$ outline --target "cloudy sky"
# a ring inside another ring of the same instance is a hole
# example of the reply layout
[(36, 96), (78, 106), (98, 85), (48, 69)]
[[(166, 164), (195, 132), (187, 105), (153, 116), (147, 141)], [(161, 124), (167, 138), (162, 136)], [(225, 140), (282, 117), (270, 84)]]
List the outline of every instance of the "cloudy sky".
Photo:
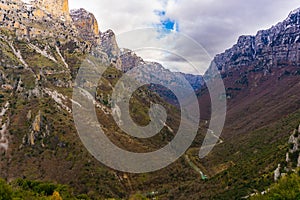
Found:
[[(290, 11), (300, 7), (300, 0), (250, 0), (246, 1), (240, 0), (86, 0), (82, 1), (76, 0), (69, 0), (71, 9), (76, 8), (84, 8), (93, 13), (96, 17), (101, 31), (112, 29), (120, 39), (124, 33), (133, 32), (132, 36), (134, 41), (143, 34), (132, 30), (144, 28), (153, 28), (159, 30), (160, 37), (155, 36), (155, 42), (161, 44), (160, 48), (150, 50), (148, 49), (137, 53), (146, 59), (162, 62), (166, 68), (176, 71), (181, 71), (194, 74), (203, 73), (208, 66), (211, 59), (215, 54), (220, 53), (229, 48), (236, 42), (239, 36), (249, 34), (254, 35), (259, 30), (268, 28), (285, 19), (288, 15)], [(127, 42), (119, 41), (121, 47), (130, 48), (133, 41)], [(197, 66), (197, 70), (187, 66), (187, 60), (190, 61)], [(172, 54), (156, 50), (158, 49), (168, 49)], [(194, 46), (195, 41), (203, 48), (199, 49)], [(168, 48), (161, 48), (164, 46), (168, 46)], [(178, 54), (177, 58), (173, 54)], [(187, 38), (190, 38), (189, 43)]]

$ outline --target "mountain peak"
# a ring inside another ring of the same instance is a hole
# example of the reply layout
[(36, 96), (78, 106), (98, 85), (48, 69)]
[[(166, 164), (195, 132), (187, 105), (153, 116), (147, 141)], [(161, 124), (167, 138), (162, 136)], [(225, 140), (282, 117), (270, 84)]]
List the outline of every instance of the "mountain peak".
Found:
[(74, 24), (79, 32), (81, 38), (85, 40), (89, 41), (95, 44), (100, 43), (100, 35), (98, 25), (98, 23), (94, 15), (86, 10), (82, 8), (78, 9), (74, 9), (70, 11), (70, 15)]
[(286, 21), (289, 25), (292, 24), (294, 24), (299, 25), (300, 23), (300, 8), (296, 8), (298, 9), (293, 10), (289, 15)]
[(290, 12), (289, 16), (295, 15), (296, 14), (300, 14), (300, 7), (296, 9), (291, 12)]

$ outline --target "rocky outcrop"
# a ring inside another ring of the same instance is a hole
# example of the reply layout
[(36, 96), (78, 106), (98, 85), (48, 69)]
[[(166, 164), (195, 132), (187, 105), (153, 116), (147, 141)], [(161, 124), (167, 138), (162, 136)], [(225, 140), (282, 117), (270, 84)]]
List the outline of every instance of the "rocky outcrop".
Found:
[(31, 39), (38, 38), (43, 39), (47, 38), (52, 37), (62, 40), (71, 39), (76, 40), (77, 33), (75, 28), (72, 26), (71, 19), (69, 14), (67, 1), (50, 0), (44, 1), (26, 1), (9, 0), (5, 1), (0, 1), (0, 27), (6, 28), (15, 32), (18, 38), (24, 38)]
[(278, 166), (274, 172), (274, 180), (275, 182), (278, 181), (278, 180), (281, 176), (281, 171), (280, 173), (281, 166), (279, 163)]
[(286, 159), (287, 160), (291, 161), (294, 167), (295, 166), (300, 167), (300, 150), (299, 152), (300, 144), (300, 124), (298, 128), (294, 130), (293, 134), (290, 136), (289, 141), (290, 148)]
[(256, 36), (241, 36), (238, 41), (232, 48), (227, 50), (223, 53), (218, 55), (213, 59), (217, 67), (222, 73), (226, 73), (230, 69), (241, 69), (247, 67), (254, 67), (256, 71), (264, 71), (264, 73), (270, 72), (272, 67), (280, 67), (285, 65), (300, 66), (300, 53), (299, 49), (300, 45), (300, 9), (291, 12), (287, 19), (267, 30), (262, 30), (258, 32)]
[(45, 147), (45, 139), (50, 136), (50, 132), (47, 124), (43, 124), (43, 121), (46, 122), (47, 120), (43, 118), (41, 111), (38, 111), (38, 112), (34, 118), (32, 115), (32, 111), (30, 110), (27, 114), (27, 116), (26, 117), (28, 122), (31, 122), (31, 125), (29, 131), (26, 135), (24, 135), (22, 143), (19, 148), (23, 148), (27, 146), (35, 146), (37, 145), (41, 147)]
[(279, 180), (279, 178), (284, 176), (285, 174), (295, 170), (295, 168), (300, 167), (300, 152), (299, 150), (300, 146), (299, 141), (300, 143), (300, 124), (293, 132), (288, 141), (289, 147), (288, 151), (286, 154), (285, 162), (281, 163), (285, 166), (281, 167), (280, 163), (274, 172), (274, 179), (275, 181)]
[(98, 23), (95, 17), (92, 13), (88, 12), (84, 9), (78, 9), (76, 10), (71, 10), (70, 14), (73, 22), (77, 29), (81, 38), (86, 41), (92, 42), (92, 44), (97, 45), (95, 44), (100, 44), (100, 35), (98, 25)]
[(32, 128), (31, 126), (32, 131), (30, 133), (29, 137), (29, 141), (27, 141), (31, 144), (29, 145), (35, 145), (35, 140), (37, 136), (41, 130), (41, 112), (39, 111), (34, 120), (32, 124)]
[(111, 58), (113, 60), (118, 58), (120, 54), (120, 50), (118, 45), (116, 39), (115, 33), (111, 30), (107, 30), (106, 32), (101, 33), (100, 38), (101, 36), (101, 46), (106, 53), (108, 54), (109, 58)]
[(60, 18), (63, 20), (71, 21), (69, 20), (71, 20), (69, 12), (69, 9), (68, 0), (38, 0), (37, 4), (43, 9), (47, 11), (49, 13), (55, 17)]
[(290, 153), (294, 153), (298, 151), (299, 149), (299, 138), (300, 140), (299, 135), (300, 132), (296, 131), (298, 130), (294, 130), (293, 134), (290, 136), (289, 140), (289, 144), (291, 144)]
[(9, 140), (8, 127), (10, 123), (10, 121), (9, 116), (5, 116), (8, 115), (7, 112), (9, 109), (9, 107), (10, 105), (8, 101), (2, 109), (0, 115), (0, 127), (1, 125), (0, 134), (0, 153), (3, 149), (6, 152), (8, 150), (9, 144)]
[(142, 58), (136, 55), (135, 52), (132, 51), (128, 49), (121, 49), (121, 53), (120, 58), (122, 63), (121, 64), (121, 70), (124, 72), (126, 72), (134, 68), (139, 66), (140, 65), (145, 63)]

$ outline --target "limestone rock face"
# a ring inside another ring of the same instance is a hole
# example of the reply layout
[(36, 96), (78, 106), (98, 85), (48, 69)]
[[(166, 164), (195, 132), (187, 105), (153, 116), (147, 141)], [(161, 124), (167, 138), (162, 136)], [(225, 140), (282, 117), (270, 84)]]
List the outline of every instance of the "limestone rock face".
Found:
[(120, 59), (121, 57), (122, 65), (121, 70), (124, 72), (126, 72), (136, 67), (141, 64), (143, 64), (143, 60), (142, 58), (137, 56), (134, 52), (128, 49), (122, 49), (121, 52)]
[(120, 54), (120, 50), (116, 41), (116, 37), (114, 32), (112, 30), (108, 30), (105, 32), (101, 33), (100, 38), (101, 36), (101, 46), (103, 49), (108, 55), (111, 59), (116, 59), (118, 58)]
[[(25, 0), (21, 1), (17, 0), (9, 0), (5, 1), (0, 1), (0, 27), (6, 28), (15, 32), (18, 38), (25, 38), (29, 39), (34, 38), (39, 38), (43, 39), (46, 38), (53, 37), (64, 40), (73, 38), (74, 40), (77, 36), (77, 31), (72, 24), (68, 9), (68, 1), (49, 0), (45, 1), (35, 1)], [(56, 7), (51, 7), (51, 5)]]
[(38, 5), (42, 8), (44, 9), (52, 15), (56, 17), (60, 17), (68, 21), (72, 20), (71, 19), (69, 12), (69, 9), (68, 0), (38, 0)]
[(244, 67), (255, 66), (259, 70), (267, 72), (273, 67), (280, 67), (286, 65), (299, 66), (300, 62), (300, 53), (299, 49), (300, 45), (300, 9), (291, 12), (287, 19), (267, 30), (262, 30), (257, 33), (256, 36), (241, 36), (233, 47), (218, 55), (214, 59), (217, 68), (223, 73), (233, 68), (240, 69)]
[(100, 35), (98, 25), (98, 23), (95, 17), (92, 13), (88, 12), (84, 9), (80, 8), (82, 9), (75, 10), (71, 10), (70, 14), (73, 22), (77, 29), (79, 33), (79, 36), (84, 40), (92, 42), (94, 44), (100, 44)]

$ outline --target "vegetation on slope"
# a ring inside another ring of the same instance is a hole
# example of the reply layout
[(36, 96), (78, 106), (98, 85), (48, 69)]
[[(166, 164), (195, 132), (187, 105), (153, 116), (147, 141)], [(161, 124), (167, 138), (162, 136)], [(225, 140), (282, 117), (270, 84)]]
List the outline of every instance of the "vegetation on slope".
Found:
[(2, 179), (0, 179), (0, 200), (19, 200), (23, 199), (28, 200), (26, 199), (35, 200), (59, 200), (68, 199), (72, 200), (81, 199), (90, 199), (85, 195), (79, 195), (75, 196), (72, 189), (65, 185), (49, 183), (49, 182), (30, 181), (28, 180), (18, 179), (9, 184), (8, 184)]
[(270, 200), (268, 199), (275, 200), (279, 200), (283, 199), (288, 200), (295, 200), (300, 199), (300, 173), (298, 174), (293, 173), (293, 174), (288, 175), (283, 177), (276, 183), (271, 186), (269, 191), (265, 194), (251, 197), (251, 200)]

